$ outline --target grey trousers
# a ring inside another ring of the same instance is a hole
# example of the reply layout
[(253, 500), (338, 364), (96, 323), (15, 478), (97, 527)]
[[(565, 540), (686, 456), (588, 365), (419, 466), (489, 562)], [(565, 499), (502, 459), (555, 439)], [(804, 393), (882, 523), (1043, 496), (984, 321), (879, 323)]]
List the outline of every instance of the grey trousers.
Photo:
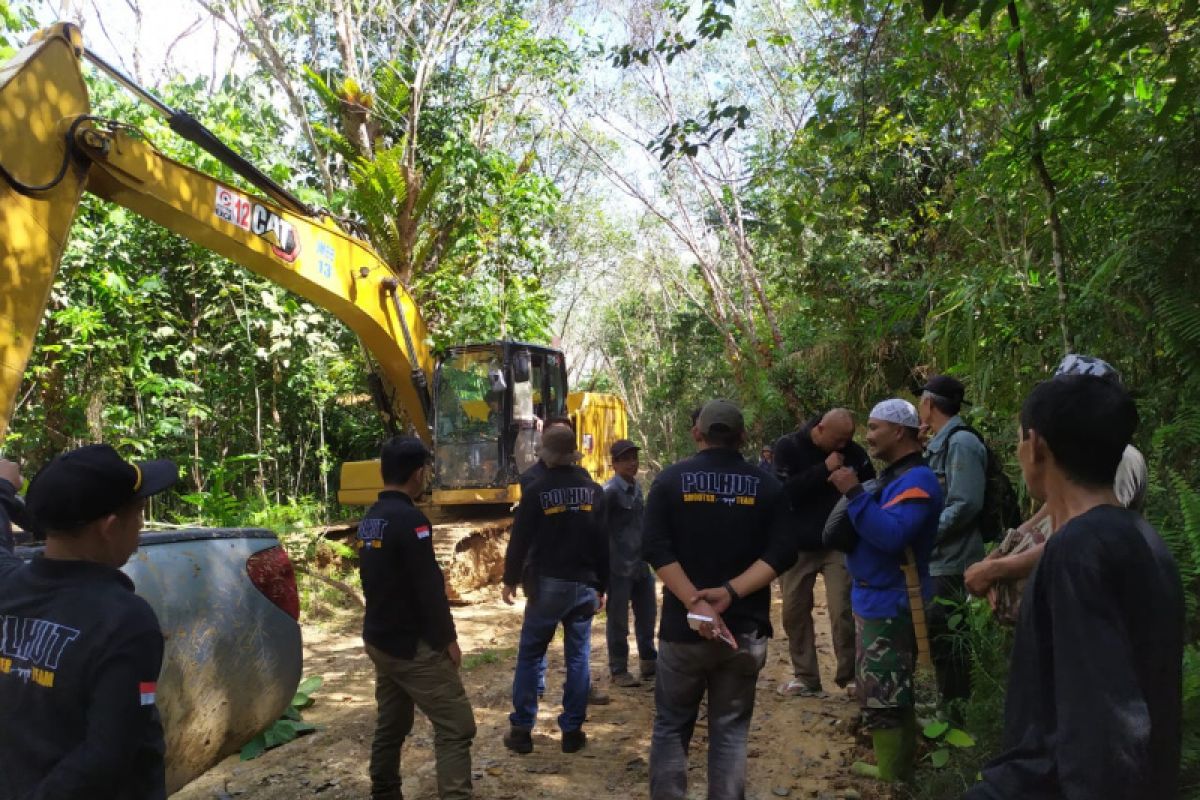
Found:
[(656, 711), (652, 736), (649, 766), (650, 800), (685, 800), (687, 796), (687, 755), (702, 699), (708, 693), (708, 800), (744, 800), (748, 734), (754, 707), (757, 677), (766, 660), (767, 637), (742, 635), (737, 637), (739, 649), (735, 651), (721, 641), (685, 642), (660, 641), (655, 689)]
[(850, 578), (845, 567), (845, 555), (835, 550), (801, 554), (799, 561), (779, 577), (783, 605), (782, 622), (789, 641), (789, 650), (794, 677), (814, 689), (822, 685), (818, 662), (812, 613), (814, 605), (813, 594), (817, 575), (822, 574), (825, 583), (827, 606), (836, 661), (835, 683), (840, 687), (854, 681), (855, 663), (855, 626), (850, 599)]
[(635, 638), (640, 661), (647, 662), (658, 658), (655, 643), (655, 625), (657, 613), (656, 578), (646, 564), (640, 564), (635, 576), (610, 576), (608, 591), (606, 639), (610, 673), (614, 675), (628, 671), (629, 644), (629, 613), (632, 608), (635, 625)]
[(473, 710), (465, 692), (459, 673), (448, 656), (421, 642), (413, 659), (396, 658), (367, 644), (365, 648), (376, 669), (377, 722), (372, 745), (369, 771), (372, 787), (372, 800), (401, 800), (401, 749), (414, 723), (414, 707), (419, 708), (433, 725), (438, 793), (440, 800), (469, 800), (472, 796), (471, 744), (476, 732)]

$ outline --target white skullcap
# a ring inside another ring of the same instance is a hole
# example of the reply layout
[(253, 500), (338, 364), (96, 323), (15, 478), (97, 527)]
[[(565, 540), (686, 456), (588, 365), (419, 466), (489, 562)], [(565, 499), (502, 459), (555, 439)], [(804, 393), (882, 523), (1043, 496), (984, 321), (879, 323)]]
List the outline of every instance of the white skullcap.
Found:
[(880, 402), (870, 411), (869, 418), (892, 423), (915, 429), (920, 427), (919, 418), (915, 407), (908, 401), (898, 398), (892, 398)]

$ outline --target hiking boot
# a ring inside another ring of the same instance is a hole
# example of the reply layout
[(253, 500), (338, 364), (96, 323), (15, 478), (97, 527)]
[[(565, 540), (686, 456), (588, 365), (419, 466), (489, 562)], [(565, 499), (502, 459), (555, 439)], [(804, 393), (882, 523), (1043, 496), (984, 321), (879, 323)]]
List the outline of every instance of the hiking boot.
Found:
[(607, 691), (595, 683), (592, 683), (589, 689), (588, 698), (588, 703), (592, 705), (606, 705), (610, 703), (611, 699)]
[(814, 686), (806, 683), (798, 679), (792, 679), (786, 684), (779, 687), (778, 692), (781, 696), (817, 698), (825, 696), (820, 684)]
[(647, 660), (640, 660), (639, 664), (640, 668), (640, 676), (642, 680), (648, 680), (654, 677), (657, 671), (656, 660), (652, 659)]
[(503, 743), (506, 748), (518, 754), (527, 754), (532, 752), (533, 746), (530, 730), (516, 727), (510, 727), (509, 731), (503, 737)]
[(640, 686), (640, 681), (627, 671), (613, 674), (611, 678), (612, 685), (624, 688), (630, 688)]
[(561, 747), (563, 753), (573, 753), (577, 752), (585, 747), (587, 739), (586, 733), (581, 729), (562, 733)]

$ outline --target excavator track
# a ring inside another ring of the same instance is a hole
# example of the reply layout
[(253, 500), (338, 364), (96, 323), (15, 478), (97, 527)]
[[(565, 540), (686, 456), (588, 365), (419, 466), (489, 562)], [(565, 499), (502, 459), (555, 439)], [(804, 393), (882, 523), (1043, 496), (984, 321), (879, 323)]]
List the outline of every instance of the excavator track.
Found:
[(478, 590), (501, 582), (504, 569), (504, 558), (513, 522), (513, 514), (505, 507), (464, 508), (435, 506), (423, 509), (435, 525), (434, 544), (435, 554), (445, 576), (447, 595), (452, 604), (469, 604), (471, 595)]

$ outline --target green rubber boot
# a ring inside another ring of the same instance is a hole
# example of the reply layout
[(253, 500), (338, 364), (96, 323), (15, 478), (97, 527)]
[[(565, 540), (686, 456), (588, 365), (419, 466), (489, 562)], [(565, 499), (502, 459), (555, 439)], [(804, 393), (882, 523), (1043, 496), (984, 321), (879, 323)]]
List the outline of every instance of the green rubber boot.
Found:
[(876, 759), (879, 780), (892, 784), (903, 776), (904, 728), (886, 728), (872, 731), (873, 747)]
[(856, 761), (851, 768), (852, 774), (891, 783), (897, 780), (902, 762), (904, 733), (902, 728), (876, 728), (871, 733), (876, 764)]
[(914, 710), (910, 709), (904, 713), (899, 727), (874, 729), (871, 733), (876, 761), (875, 765), (856, 762), (852, 767), (853, 774), (877, 779), (889, 783), (900, 781), (911, 781), (914, 772), (917, 741), (917, 724)]

